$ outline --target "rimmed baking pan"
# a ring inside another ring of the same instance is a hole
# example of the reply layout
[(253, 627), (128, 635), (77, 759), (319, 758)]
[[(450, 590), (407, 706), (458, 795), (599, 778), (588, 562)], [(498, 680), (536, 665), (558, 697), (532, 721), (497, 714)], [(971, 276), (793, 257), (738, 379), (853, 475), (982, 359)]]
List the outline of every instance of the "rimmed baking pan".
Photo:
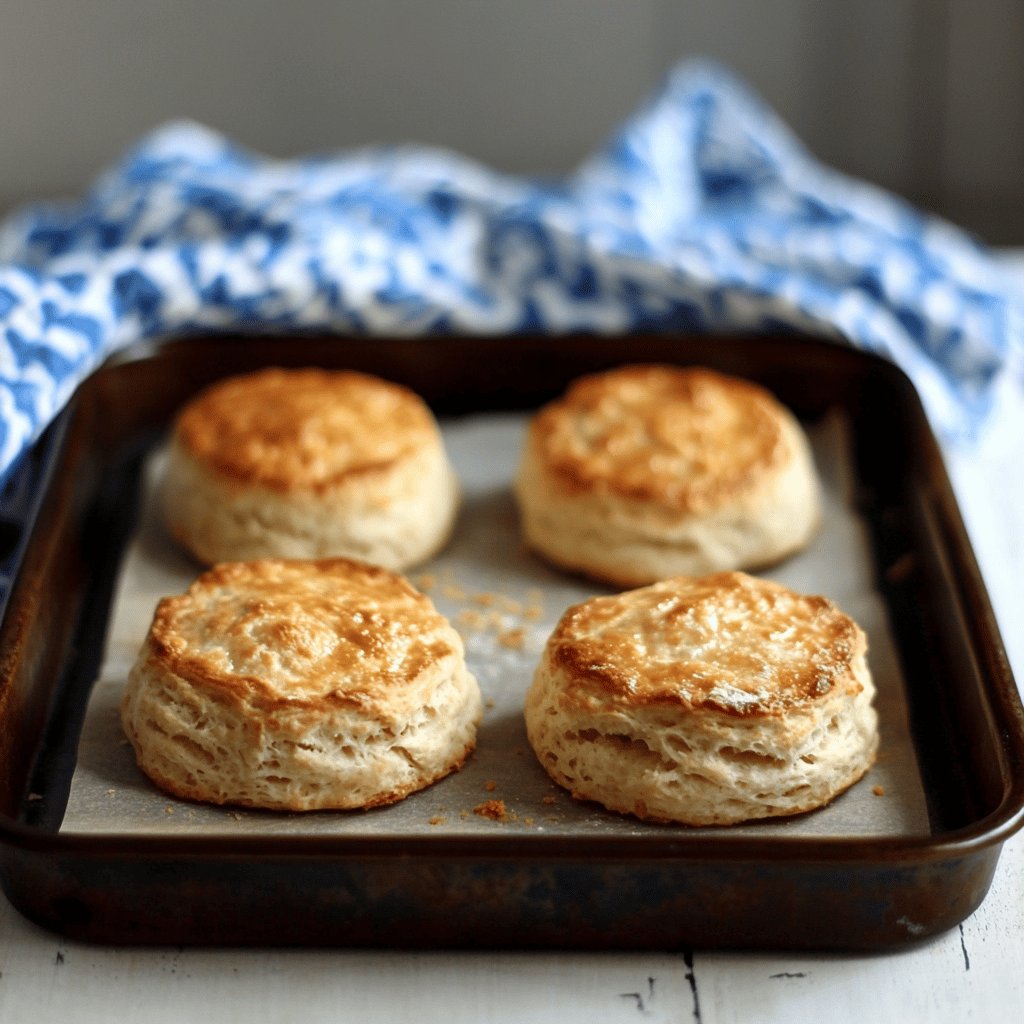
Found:
[[(128, 350), (92, 375), (5, 493), (1, 513), (6, 606), (0, 631), (0, 879), (10, 902), (38, 924), (74, 938), (112, 943), (627, 948), (734, 947), (881, 950), (919, 940), (958, 924), (984, 900), (1004, 841), (1023, 823), (1024, 713), (937, 446), (912, 385), (893, 364), (834, 343), (796, 337), (653, 336), (379, 339), (205, 336)], [(636, 360), (706, 365), (763, 383), (805, 420), (828, 493), (825, 527), (810, 551), (771, 570), (780, 580), (833, 597), (867, 627), (883, 737), (879, 762), (866, 779), (822, 811), (783, 821), (709, 830), (644, 824), (571, 799), (553, 788), (525, 745), (519, 708), (542, 635), (566, 604), (594, 588), (543, 567), (518, 545), (509, 478), (526, 415), (581, 374)], [(116, 702), (129, 659), (161, 591), (199, 572), (163, 536), (151, 503), (168, 421), (186, 399), (217, 378), (267, 365), (348, 367), (404, 382), (432, 403), (466, 485), (466, 502), (451, 548), (414, 577), (460, 626), (488, 701), (477, 752), (462, 772), (391, 808), (345, 814), (277, 815), (189, 805), (159, 794), (137, 771), (117, 726)]]

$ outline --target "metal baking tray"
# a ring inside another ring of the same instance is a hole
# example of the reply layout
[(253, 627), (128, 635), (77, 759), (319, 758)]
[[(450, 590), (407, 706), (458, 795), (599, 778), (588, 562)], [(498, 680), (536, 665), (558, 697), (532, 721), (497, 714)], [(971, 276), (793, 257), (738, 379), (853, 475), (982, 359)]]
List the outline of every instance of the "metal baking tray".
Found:
[[(983, 901), (1004, 842), (1024, 822), (1024, 712), (938, 450), (913, 387), (893, 364), (838, 344), (788, 335), (753, 337), (634, 336), (370, 339), (304, 336), (198, 337), (127, 350), (91, 376), (6, 489), (0, 512), (0, 881), (8, 898), (27, 918), (72, 938), (112, 943), (496, 947), (889, 949), (918, 941), (958, 924)], [(830, 595), (867, 628), (883, 737), (879, 762), (866, 779), (825, 809), (787, 820), (705, 829), (645, 824), (569, 798), (550, 783), (527, 746), (519, 709), (546, 631), (567, 604), (600, 589), (544, 567), (519, 545), (510, 478), (525, 417), (581, 374), (636, 360), (702, 364), (762, 382), (806, 422), (828, 495), (824, 528), (810, 549), (767, 573), (798, 588)], [(168, 421), (185, 400), (214, 379), (268, 365), (349, 367), (403, 382), (423, 395), (437, 412), (467, 492), (454, 540), (435, 562), (411, 573), (462, 631), (488, 703), (476, 753), (463, 771), (392, 807), (363, 812), (284, 815), (191, 805), (159, 793), (138, 772), (117, 725), (116, 698), (158, 596), (184, 586), (199, 571), (164, 536), (150, 503)]]

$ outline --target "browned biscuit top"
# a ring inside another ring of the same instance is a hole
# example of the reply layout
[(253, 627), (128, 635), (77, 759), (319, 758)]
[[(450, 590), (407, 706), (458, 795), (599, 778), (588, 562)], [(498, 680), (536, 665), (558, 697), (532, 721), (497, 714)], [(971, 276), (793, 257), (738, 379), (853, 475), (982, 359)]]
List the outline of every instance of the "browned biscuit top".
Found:
[(866, 650), (866, 639), (857, 624), (823, 596), (804, 596), (778, 584), (733, 571), (698, 578), (680, 577), (612, 596), (595, 597), (567, 610), (548, 644), (548, 657), (567, 679), (562, 699), (566, 707), (677, 705), (689, 709), (713, 708), (735, 715), (776, 715), (821, 699), (837, 685), (860, 689), (850, 672), (853, 661)]
[(295, 370), (273, 368), (222, 380), (203, 391), (180, 412), (174, 428), (178, 443), (210, 469), (229, 478), (282, 491), (328, 488), (356, 475), (390, 467), (404, 457), (438, 441), (437, 425), (430, 411), (418, 395), (399, 385), (354, 371), (329, 371), (311, 368)]
[(793, 457), (782, 423), (791, 416), (769, 392), (752, 383), (705, 369), (643, 364), (627, 366), (577, 379), (562, 398), (545, 406), (531, 422), (530, 443), (542, 466), (568, 491), (609, 494), (658, 504), (677, 511), (698, 513), (715, 507), (757, 484), (757, 480)]
[(264, 710), (279, 704), (354, 704), (371, 709), (391, 701), (437, 663), (461, 652), (461, 640), (430, 600), (396, 572), (344, 559), (301, 561), (271, 560), (223, 563), (202, 574), (184, 594), (163, 599), (157, 607), (149, 635), (150, 648), (167, 670), (211, 691), (220, 691)]

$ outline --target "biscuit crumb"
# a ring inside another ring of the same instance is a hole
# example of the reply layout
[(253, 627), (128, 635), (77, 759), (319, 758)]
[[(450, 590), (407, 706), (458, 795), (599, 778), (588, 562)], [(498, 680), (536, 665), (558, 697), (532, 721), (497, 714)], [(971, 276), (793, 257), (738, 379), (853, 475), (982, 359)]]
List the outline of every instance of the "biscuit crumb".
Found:
[(429, 824), (433, 826), (445, 824), (447, 820), (445, 816), (439, 814), (432, 816), (429, 820)]
[(484, 607), (490, 607), (496, 604), (497, 600), (496, 596), (494, 594), (487, 592), (476, 593), (473, 598), (474, 602)]
[(553, 805), (557, 802), (557, 798), (554, 794), (545, 795), (542, 799), (542, 803), (549, 806)]
[(496, 705), (494, 698), (488, 698), (485, 703), (485, 707), (488, 709), (493, 709)]
[(489, 792), (493, 792), (497, 787), (497, 783), (493, 780), (488, 780), (484, 785), (484, 789)]
[(416, 582), (417, 587), (422, 591), (428, 593), (433, 590), (436, 584), (436, 579), (432, 574), (424, 573), (417, 577)]
[(875, 785), (872, 789), (873, 794), (880, 797), (885, 795), (885, 790), (883, 786), (879, 785)]
[(164, 808), (164, 813), (168, 815), (174, 815), (175, 811), (174, 807), (170, 805), (166, 805)]
[(474, 814), (491, 820), (503, 822), (509, 820), (509, 814), (503, 800), (496, 799), (492, 799), (478, 805), (473, 810)]
[(543, 617), (544, 609), (538, 605), (529, 605), (522, 612), (523, 617), (529, 620), (537, 620)]
[(524, 818), (524, 822), (527, 826), (531, 826), (535, 824), (535, 818), (531, 817)]
[(462, 609), (457, 616), (457, 622), (462, 625), (472, 630), (481, 630), (485, 627), (486, 623), (482, 614), (474, 609)]
[(504, 647), (515, 650), (521, 650), (525, 642), (525, 630), (520, 627), (505, 630), (497, 636), (498, 642)]

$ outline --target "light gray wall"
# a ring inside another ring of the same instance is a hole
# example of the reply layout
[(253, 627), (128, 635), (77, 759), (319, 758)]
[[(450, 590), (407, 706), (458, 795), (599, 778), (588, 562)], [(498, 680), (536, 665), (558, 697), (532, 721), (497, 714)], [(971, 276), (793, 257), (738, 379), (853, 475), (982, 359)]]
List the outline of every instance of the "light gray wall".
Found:
[(34, 197), (74, 193), (136, 137), (165, 120), (185, 115), (205, 122), (256, 148), (282, 156), (382, 141), (416, 140), (450, 146), (506, 171), (567, 172), (603, 140), (681, 57), (700, 53), (722, 59), (760, 91), (820, 157), (842, 169), (892, 188), (998, 242), (1024, 243), (1024, 0), (504, 0), (1, 0), (0, 5), (0, 209)]

